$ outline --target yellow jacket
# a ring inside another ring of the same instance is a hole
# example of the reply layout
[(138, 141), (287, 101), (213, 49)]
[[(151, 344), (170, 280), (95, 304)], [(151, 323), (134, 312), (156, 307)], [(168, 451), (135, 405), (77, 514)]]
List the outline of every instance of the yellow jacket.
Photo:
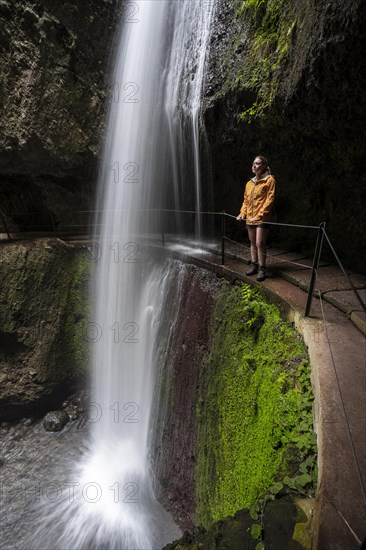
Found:
[(271, 175), (267, 174), (258, 181), (254, 178), (248, 181), (245, 188), (243, 204), (242, 205), (239, 216), (246, 219), (248, 225), (258, 225), (261, 223), (272, 220), (271, 219), (270, 213), (273, 206), (275, 193), (275, 178)]

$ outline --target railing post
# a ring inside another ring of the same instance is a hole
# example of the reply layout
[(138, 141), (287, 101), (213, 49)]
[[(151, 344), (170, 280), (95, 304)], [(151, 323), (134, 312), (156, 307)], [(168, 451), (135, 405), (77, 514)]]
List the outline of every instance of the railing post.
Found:
[(10, 234), (6, 224), (5, 219), (2, 212), (0, 212), (1, 217), (2, 221), (5, 231), (7, 234), (9, 240), (11, 240)]
[(318, 267), (319, 263), (321, 250), (324, 236), (323, 230), (325, 227), (325, 222), (321, 222), (318, 229), (317, 237), (314, 254), (312, 270), (311, 278), (309, 286), (308, 296), (307, 300), (305, 313), (305, 317), (308, 317), (310, 314), (313, 296), (314, 288), (316, 280)]
[(54, 217), (54, 215), (50, 210), (49, 212), (49, 216), (51, 223), (53, 231), (54, 232), (56, 232), (56, 225)]
[(225, 211), (222, 211), (222, 221), (221, 234), (222, 232), (221, 241), (221, 265), (224, 265), (225, 263)]

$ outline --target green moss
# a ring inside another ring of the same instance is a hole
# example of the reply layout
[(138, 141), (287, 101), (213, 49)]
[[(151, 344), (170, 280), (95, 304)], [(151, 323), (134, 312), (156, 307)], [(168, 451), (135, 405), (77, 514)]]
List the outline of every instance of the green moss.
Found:
[(291, 13), (289, 3), (285, 0), (246, 0), (240, 4), (237, 15), (250, 21), (251, 27), (255, 29), (254, 33), (249, 42), (248, 53), (245, 67), (238, 71), (235, 86), (255, 93), (255, 99), (251, 106), (243, 110), (238, 118), (249, 123), (265, 114), (273, 102), (278, 89), (279, 81), (279, 69), (286, 61), (291, 49), (292, 42), (299, 18)]
[(266, 4), (266, 0), (245, 0), (241, 5), (238, 11), (241, 15), (246, 9), (253, 10), (257, 10)]
[[(41, 403), (50, 403), (51, 396), (62, 395), (73, 390), (75, 382), (80, 380), (87, 371), (88, 359), (88, 348), (85, 336), (85, 329), (89, 316), (88, 308), (89, 301), (88, 297), (90, 256), (86, 248), (65, 243), (58, 239), (40, 239), (35, 241), (9, 243), (3, 247), (0, 263), (0, 271), (2, 279), (2, 296), (0, 312), (0, 325), (1, 351), (4, 357), (2, 385), (0, 391), (0, 399), (4, 405), (4, 417), (17, 417), (25, 406), (27, 410)], [(8, 353), (9, 346), (12, 352)]]
[[(243, 285), (239, 287), (227, 287), (217, 303), (211, 327), (211, 350), (200, 381), (201, 393), (197, 408), (198, 430), (198, 455), (196, 471), (197, 506), (196, 515), (197, 523), (207, 527), (214, 521), (232, 515), (238, 510), (249, 507), (268, 491), (273, 495), (279, 493), (283, 487), (283, 478), (314, 472), (314, 448), (315, 442), (312, 430), (312, 396), (309, 378), (310, 373), (305, 345), (294, 329), (282, 320), (280, 311), (275, 305), (268, 303), (258, 289)], [(306, 491), (313, 482), (313, 476), (291, 482), (294, 490), (302, 486)], [(300, 473), (299, 466), (307, 456), (313, 456), (312, 462)]]
[(68, 364), (72, 367), (72, 374), (76, 377), (87, 373), (88, 365), (88, 352), (89, 346), (86, 337), (86, 328), (88, 320), (90, 317), (90, 306), (88, 297), (88, 293), (90, 276), (90, 254), (79, 249), (75, 253), (69, 266), (69, 273), (66, 273), (67, 283), (64, 287), (67, 289), (64, 328), (63, 332), (65, 341), (65, 348), (66, 352), (65, 359)]

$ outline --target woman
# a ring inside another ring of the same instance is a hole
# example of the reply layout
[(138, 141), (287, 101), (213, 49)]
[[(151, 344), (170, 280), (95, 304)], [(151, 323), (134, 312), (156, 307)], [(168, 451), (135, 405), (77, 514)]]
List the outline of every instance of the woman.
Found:
[(252, 170), (255, 175), (246, 185), (244, 196), (244, 200), (239, 214), (237, 220), (246, 219), (246, 226), (248, 233), (251, 246), (251, 261), (252, 267), (245, 274), (250, 276), (257, 273), (257, 281), (263, 281), (266, 275), (265, 271), (266, 259), (266, 242), (269, 230), (269, 226), (265, 222), (271, 219), (270, 214), (274, 203), (275, 187), (275, 179), (270, 173), (268, 161), (264, 156), (258, 156), (253, 160)]

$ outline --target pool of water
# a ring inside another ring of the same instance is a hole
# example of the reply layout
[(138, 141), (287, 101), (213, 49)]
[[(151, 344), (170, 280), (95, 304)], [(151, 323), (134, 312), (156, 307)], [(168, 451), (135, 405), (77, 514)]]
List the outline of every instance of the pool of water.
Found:
[[(0, 429), (1, 485), (0, 503), (1, 509), (0, 539), (2, 550), (48, 550), (52, 548), (67, 550), (82, 548), (108, 549), (113, 548), (124, 549), (137, 548), (129, 544), (128, 531), (124, 530), (123, 519), (127, 516), (133, 518), (139, 507), (148, 505), (150, 528), (153, 538), (145, 550), (162, 548), (165, 544), (181, 536), (180, 530), (174, 523), (170, 516), (150, 494), (144, 494), (143, 482), (118, 482), (103, 484), (104, 472), (91, 470), (88, 477), (80, 470), (80, 465), (89, 452), (90, 426), (79, 419), (66, 425), (62, 431), (53, 433), (45, 431), (41, 420), (33, 422), (28, 418), (17, 424), (3, 424)], [(108, 523), (100, 512), (100, 507), (108, 506)]]

